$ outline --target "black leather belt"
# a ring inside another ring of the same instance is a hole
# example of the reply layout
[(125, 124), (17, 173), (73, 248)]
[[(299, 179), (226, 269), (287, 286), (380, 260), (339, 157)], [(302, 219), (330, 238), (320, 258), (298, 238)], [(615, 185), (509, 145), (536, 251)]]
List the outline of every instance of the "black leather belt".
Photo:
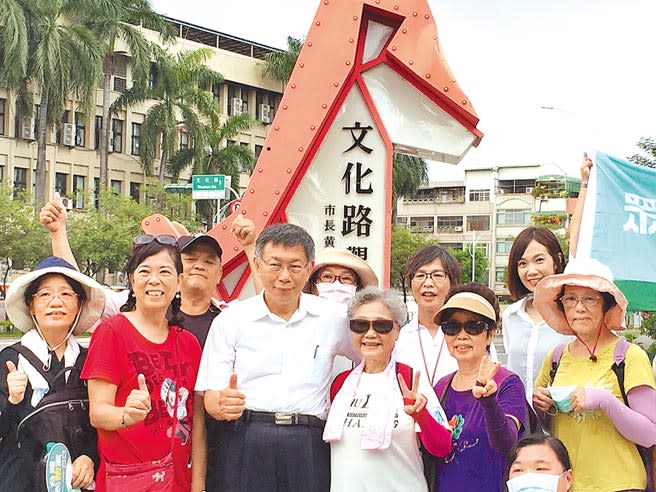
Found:
[(299, 425), (323, 428), (326, 422), (315, 416), (288, 412), (264, 412), (248, 410), (244, 410), (241, 418), (242, 423), (253, 422), (258, 422), (271, 423), (284, 426), (287, 425)]

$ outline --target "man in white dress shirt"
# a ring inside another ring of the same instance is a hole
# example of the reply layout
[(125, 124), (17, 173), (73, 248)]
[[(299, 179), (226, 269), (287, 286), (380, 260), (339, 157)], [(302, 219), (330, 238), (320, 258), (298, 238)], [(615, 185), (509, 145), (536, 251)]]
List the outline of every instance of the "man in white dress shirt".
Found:
[(263, 292), (224, 311), (213, 322), (204, 350), (195, 391), (204, 392), (205, 409), (220, 422), (216, 461), (207, 465), (219, 469), (216, 483), (206, 483), (207, 491), (236, 492), (328, 492), (330, 485), (330, 451), (322, 436), (333, 359), (337, 354), (359, 359), (351, 344), (345, 309), (335, 303), (301, 292), (313, 268), (314, 242), (305, 230), (292, 224), (275, 224), (262, 231), (256, 242), (254, 267), (264, 287)]

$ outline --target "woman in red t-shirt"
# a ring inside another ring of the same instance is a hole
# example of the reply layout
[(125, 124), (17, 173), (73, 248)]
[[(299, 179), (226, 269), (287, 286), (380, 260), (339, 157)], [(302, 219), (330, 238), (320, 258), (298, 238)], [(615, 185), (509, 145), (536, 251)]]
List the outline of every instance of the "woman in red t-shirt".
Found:
[[(182, 267), (175, 237), (170, 236), (138, 236), (135, 240), (132, 254), (126, 266), (130, 287), (129, 299), (121, 309), (122, 313), (101, 323), (92, 338), (82, 377), (88, 380), (91, 424), (98, 429), (98, 444), (101, 461), (96, 480), (98, 492), (111, 491), (123, 486), (111, 473), (116, 466), (154, 463), (152, 475), (161, 485), (171, 478), (171, 457), (174, 483), (171, 490), (178, 492), (189, 492), (191, 485), (191, 428), (193, 409), (193, 393), (201, 352), (197, 339), (191, 334), (180, 329), (180, 277)], [(171, 320), (166, 319), (169, 308)]]

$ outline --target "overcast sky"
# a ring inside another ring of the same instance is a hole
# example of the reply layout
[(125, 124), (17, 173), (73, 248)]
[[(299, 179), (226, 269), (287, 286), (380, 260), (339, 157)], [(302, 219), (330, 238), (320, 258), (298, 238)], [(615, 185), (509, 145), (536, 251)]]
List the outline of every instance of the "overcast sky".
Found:
[[(438, 35), (449, 65), (480, 117), (478, 128), (486, 134), (479, 147), (470, 151), (462, 164), (553, 163), (577, 176), (581, 152), (598, 149), (624, 158), (636, 152), (635, 144), (641, 136), (656, 138), (656, 81), (654, 63), (656, 52), (656, 0), (427, 0), (437, 21)], [(150, 0), (155, 10), (165, 15), (279, 48), (286, 48), (286, 36), (305, 37), (320, 0), (242, 0), (230, 3), (224, 0)]]

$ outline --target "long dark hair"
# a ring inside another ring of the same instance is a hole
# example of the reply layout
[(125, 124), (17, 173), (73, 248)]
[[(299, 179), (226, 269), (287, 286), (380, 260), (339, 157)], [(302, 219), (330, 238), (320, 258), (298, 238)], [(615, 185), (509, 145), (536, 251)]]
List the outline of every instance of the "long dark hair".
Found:
[[(148, 258), (162, 251), (166, 251), (170, 256), (174, 263), (176, 271), (178, 275), (182, 273), (183, 267), (178, 248), (174, 246), (162, 244), (156, 241), (153, 241), (147, 244), (133, 248), (132, 254), (127, 261), (124, 271), (129, 280), (132, 274), (140, 264)], [(181, 299), (179, 291), (171, 302), (170, 307), (171, 315), (169, 321), (169, 325), (176, 325), (181, 327), (184, 319), (180, 311)], [(126, 312), (133, 311), (136, 307), (136, 299), (130, 280), (130, 288), (128, 298), (125, 304), (121, 305), (120, 312)]]

